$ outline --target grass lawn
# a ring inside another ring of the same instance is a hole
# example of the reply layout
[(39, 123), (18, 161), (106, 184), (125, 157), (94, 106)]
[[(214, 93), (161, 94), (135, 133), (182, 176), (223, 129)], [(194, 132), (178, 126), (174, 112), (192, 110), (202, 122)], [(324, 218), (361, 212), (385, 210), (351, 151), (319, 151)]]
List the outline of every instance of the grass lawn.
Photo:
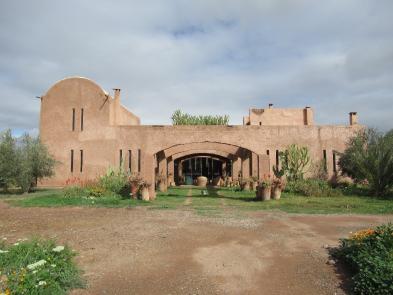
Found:
[(192, 210), (201, 215), (219, 215), (229, 210), (241, 212), (262, 210), (281, 211), (292, 213), (319, 214), (393, 214), (393, 200), (382, 199), (378, 199), (371, 197), (359, 196), (323, 197), (307, 197), (283, 193), (281, 200), (261, 201), (254, 201), (255, 192), (246, 192), (236, 191), (226, 188), (215, 189), (210, 187), (208, 190), (208, 195), (202, 195), (202, 189), (195, 187), (178, 187), (171, 188), (165, 193), (158, 193), (156, 201), (148, 202), (130, 199), (122, 199), (114, 197), (107, 197), (91, 199), (83, 198), (64, 198), (61, 190), (42, 190), (26, 195), (11, 195), (1, 194), (0, 199), (5, 199), (10, 205), (25, 207), (51, 207), (74, 206), (103, 207), (128, 207), (145, 206), (150, 209), (173, 209)]

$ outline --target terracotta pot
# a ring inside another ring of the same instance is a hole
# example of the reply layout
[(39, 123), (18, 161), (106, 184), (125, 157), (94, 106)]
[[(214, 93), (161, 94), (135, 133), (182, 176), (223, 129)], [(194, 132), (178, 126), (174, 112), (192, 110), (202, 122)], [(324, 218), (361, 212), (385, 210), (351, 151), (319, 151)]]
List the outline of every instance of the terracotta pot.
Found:
[(271, 190), (272, 190), (271, 187), (262, 187), (260, 188), (261, 196), (261, 200), (264, 201), (268, 201), (270, 200)]
[(213, 180), (213, 184), (212, 182), (213, 186), (220, 186), (221, 182), (221, 177), (217, 176), (219, 177), (215, 177)]
[(137, 183), (135, 183), (131, 182), (130, 186), (130, 190), (131, 198), (136, 199), (137, 199), (138, 187)]
[(243, 191), (250, 191), (250, 184), (248, 181), (244, 183), (243, 182), (241, 186)]
[(252, 190), (255, 191), (256, 191), (258, 186), (258, 182), (257, 181), (253, 181), (255, 182), (252, 182)]
[(149, 193), (149, 189), (147, 187), (143, 187), (140, 191), (141, 199), (145, 201), (149, 201), (150, 199)]
[(207, 183), (208, 179), (207, 181), (207, 177), (203, 176), (199, 176), (197, 179), (197, 186), (202, 187), (206, 187)]
[(274, 187), (271, 192), (271, 198), (275, 200), (279, 200), (281, 196), (281, 188), (277, 187)]
[(161, 192), (166, 192), (167, 190), (167, 186), (165, 181), (159, 181), (158, 184), (158, 190)]

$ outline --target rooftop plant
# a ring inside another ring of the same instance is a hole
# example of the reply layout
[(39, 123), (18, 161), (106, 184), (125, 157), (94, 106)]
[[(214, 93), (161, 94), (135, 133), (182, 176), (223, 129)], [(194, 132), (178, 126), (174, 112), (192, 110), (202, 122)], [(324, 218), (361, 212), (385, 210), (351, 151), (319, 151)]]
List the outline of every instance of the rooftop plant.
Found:
[(227, 115), (191, 115), (187, 113), (183, 113), (181, 110), (177, 110), (172, 114), (172, 119), (173, 125), (228, 125), (229, 121), (229, 116)]

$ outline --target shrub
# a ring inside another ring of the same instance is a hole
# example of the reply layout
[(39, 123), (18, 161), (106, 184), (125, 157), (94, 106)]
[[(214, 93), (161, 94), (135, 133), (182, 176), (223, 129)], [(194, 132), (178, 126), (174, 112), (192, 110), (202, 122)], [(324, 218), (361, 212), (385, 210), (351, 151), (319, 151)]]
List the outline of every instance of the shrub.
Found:
[(282, 169), (288, 181), (291, 181), (303, 179), (304, 174), (307, 167), (310, 161), (309, 151), (307, 147), (300, 147), (295, 144), (291, 144), (284, 152), (280, 152), (280, 158), (282, 165)]
[(185, 113), (184, 112), (183, 114), (181, 110), (177, 110), (172, 114), (172, 119), (173, 125), (228, 125), (229, 121), (229, 117), (228, 115), (220, 116), (215, 116), (209, 115), (201, 116), (203, 115), (196, 116)]
[(99, 182), (102, 187), (106, 190), (110, 192), (112, 192), (116, 194), (121, 194), (129, 184), (128, 181), (128, 176), (122, 168), (121, 166), (120, 168), (116, 169), (110, 168), (108, 169), (106, 174), (101, 177), (100, 176)]
[(70, 186), (63, 188), (63, 193), (64, 197), (68, 198), (81, 197), (86, 197), (88, 194), (86, 189), (79, 186)]
[(343, 195), (340, 190), (332, 188), (327, 181), (320, 180), (316, 179), (302, 179), (304, 180), (289, 181), (285, 187), (285, 191), (294, 194), (299, 194), (304, 196), (313, 197), (335, 197)]
[(363, 230), (352, 234), (349, 238), (340, 240), (340, 246), (332, 252), (333, 256), (347, 264), (352, 272), (353, 290), (354, 294), (374, 294), (378, 295), (387, 294), (393, 294), (393, 225), (389, 223), (372, 229)]
[(0, 294), (65, 294), (68, 290), (78, 287), (83, 287), (83, 283), (80, 278), (80, 272), (72, 260), (75, 255), (67, 246), (56, 246), (55, 241), (37, 240), (30, 241), (23, 241), (10, 245), (0, 244), (0, 268), (1, 272), (0, 289)]
[(346, 149), (341, 155), (338, 163), (343, 172), (358, 182), (367, 181), (373, 193), (378, 196), (381, 196), (387, 193), (393, 186), (393, 132), (391, 131), (385, 134), (380, 133), (373, 129), (361, 130), (357, 135), (350, 139)]

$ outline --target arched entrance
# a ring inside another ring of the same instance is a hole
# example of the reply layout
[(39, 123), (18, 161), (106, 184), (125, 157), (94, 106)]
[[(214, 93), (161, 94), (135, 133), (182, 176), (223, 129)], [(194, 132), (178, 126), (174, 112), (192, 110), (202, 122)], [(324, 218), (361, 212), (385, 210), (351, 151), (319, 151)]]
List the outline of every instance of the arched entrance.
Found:
[(211, 154), (205, 153), (197, 153), (181, 157), (174, 160), (174, 179), (175, 183), (180, 184), (193, 184), (198, 176), (206, 176), (211, 184), (215, 178), (219, 177), (223, 178), (232, 176), (232, 160), (222, 156), (218, 155)]

